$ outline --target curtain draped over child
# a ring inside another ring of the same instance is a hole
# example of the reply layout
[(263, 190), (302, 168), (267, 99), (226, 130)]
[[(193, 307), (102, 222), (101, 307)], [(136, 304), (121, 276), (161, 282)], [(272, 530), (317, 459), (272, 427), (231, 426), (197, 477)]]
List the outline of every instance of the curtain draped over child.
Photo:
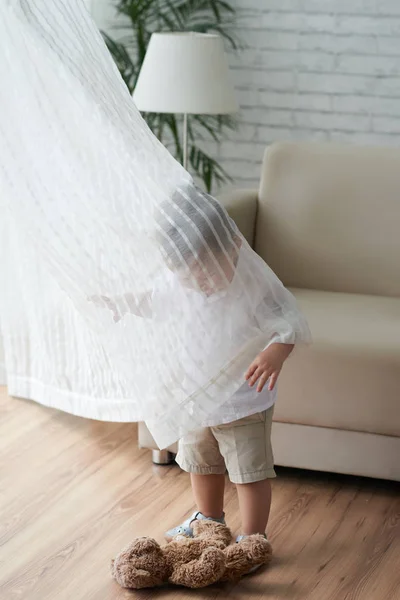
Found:
[(1, 290), (0, 295), (0, 324), (6, 376), (10, 394), (27, 398), (85, 417), (114, 421), (146, 421), (161, 448), (213, 418), (223, 422), (222, 405), (242, 385), (245, 372), (255, 355), (273, 340), (281, 342), (308, 341), (308, 329), (292, 298), (264, 262), (252, 251), (219, 203), (196, 188), (190, 176), (155, 138), (139, 114), (82, 0), (2, 0), (0, 7), (0, 251)]

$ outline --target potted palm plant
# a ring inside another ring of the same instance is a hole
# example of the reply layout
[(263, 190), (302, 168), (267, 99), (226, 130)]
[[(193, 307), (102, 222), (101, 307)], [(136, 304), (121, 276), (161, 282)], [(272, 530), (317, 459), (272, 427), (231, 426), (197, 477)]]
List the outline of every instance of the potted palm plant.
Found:
[[(231, 48), (236, 49), (240, 46), (233, 32), (235, 21), (235, 11), (225, 0), (115, 0), (115, 6), (118, 13), (124, 17), (123, 24), (118, 26), (118, 34), (116, 38), (103, 32), (106, 43), (131, 94), (135, 87), (152, 33), (166, 31), (193, 31), (201, 33), (216, 32), (223, 36)], [(217, 161), (198, 145), (197, 141), (211, 140), (218, 142), (222, 140), (226, 133), (236, 127), (235, 119), (229, 115), (191, 115), (188, 124), (189, 165), (191, 172), (202, 180), (208, 192), (231, 178)], [(144, 118), (155, 135), (166, 145), (178, 160), (182, 160), (181, 124), (179, 115), (159, 113), (143, 113)]]

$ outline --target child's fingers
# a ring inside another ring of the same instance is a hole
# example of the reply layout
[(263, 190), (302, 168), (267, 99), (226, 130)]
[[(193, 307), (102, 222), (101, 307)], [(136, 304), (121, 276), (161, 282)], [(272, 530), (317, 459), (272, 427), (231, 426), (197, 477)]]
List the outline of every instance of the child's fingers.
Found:
[(262, 374), (259, 380), (257, 388), (257, 392), (262, 392), (263, 389), (268, 380), (269, 376), (269, 372), (267, 371)]
[(258, 366), (256, 370), (249, 380), (249, 383), (250, 387), (253, 387), (263, 373), (264, 372), (262, 368)]
[(100, 296), (101, 299), (109, 309), (113, 310), (113, 309), (115, 305), (113, 301), (109, 298), (106, 296)]
[(246, 381), (250, 379), (250, 378), (255, 372), (258, 367), (259, 366), (255, 363), (253, 363), (249, 368), (246, 373), (245, 377)]
[(98, 305), (98, 306), (102, 306), (105, 304), (108, 308), (112, 301), (107, 296), (99, 295), (93, 295), (89, 297), (88, 296), (88, 301), (92, 302)]
[(274, 388), (276, 384), (279, 374), (279, 372), (275, 372), (271, 375), (269, 384), (268, 388), (271, 392)]
[(94, 296), (89, 296), (87, 299), (88, 301), (93, 303), (97, 305), (101, 305), (102, 303), (101, 297), (100, 296), (92, 295)]

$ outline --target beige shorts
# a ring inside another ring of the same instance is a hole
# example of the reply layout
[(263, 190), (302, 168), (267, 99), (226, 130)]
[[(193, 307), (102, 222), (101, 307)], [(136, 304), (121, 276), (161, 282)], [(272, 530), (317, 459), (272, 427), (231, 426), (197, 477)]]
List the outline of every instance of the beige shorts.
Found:
[(227, 470), (230, 480), (236, 484), (245, 484), (275, 477), (273, 453), (271, 443), (271, 431), (273, 412), (273, 406), (267, 410), (228, 424), (215, 427), (205, 428), (191, 433), (180, 440), (177, 461), (180, 467), (186, 472), (198, 474), (224, 474)]

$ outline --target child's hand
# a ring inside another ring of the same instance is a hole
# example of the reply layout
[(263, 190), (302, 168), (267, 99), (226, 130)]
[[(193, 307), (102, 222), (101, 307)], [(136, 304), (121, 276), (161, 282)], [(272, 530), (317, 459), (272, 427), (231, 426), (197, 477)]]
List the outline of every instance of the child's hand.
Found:
[(114, 301), (107, 297), (108, 296), (101, 296), (92, 296), (87, 299), (93, 303), (97, 306), (101, 308), (107, 307), (113, 314), (113, 319), (116, 323), (121, 320), (122, 317)]
[(257, 388), (257, 392), (261, 392), (269, 379), (269, 384), (268, 388), (271, 392), (274, 388), (285, 361), (293, 349), (294, 346), (290, 344), (273, 343), (265, 350), (259, 354), (250, 366), (245, 376), (251, 388), (258, 382)]

